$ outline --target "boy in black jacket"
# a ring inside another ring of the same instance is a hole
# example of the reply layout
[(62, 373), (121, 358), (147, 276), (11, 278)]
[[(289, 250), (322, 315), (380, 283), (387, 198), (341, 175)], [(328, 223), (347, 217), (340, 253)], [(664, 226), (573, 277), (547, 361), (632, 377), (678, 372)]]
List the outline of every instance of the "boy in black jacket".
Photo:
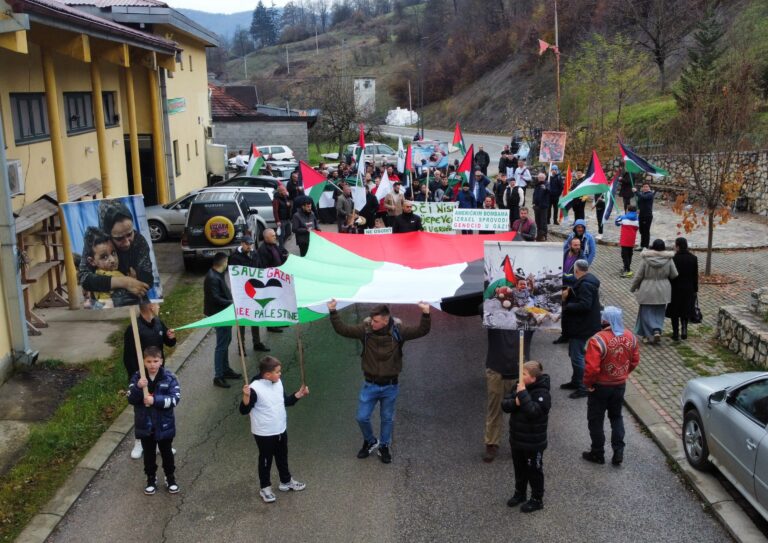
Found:
[[(543, 373), (541, 362), (529, 361), (524, 364), (523, 383), (518, 383), (516, 391), (507, 395), (502, 403), (502, 410), (510, 414), (510, 438), (515, 476), (515, 493), (506, 504), (511, 508), (522, 503), (521, 512), (529, 513), (543, 508), (544, 477), (543, 470), (543, 452), (547, 445), (547, 436), (548, 414), (551, 404), (549, 375)], [(531, 487), (531, 499), (526, 502), (527, 488), (529, 482)]]

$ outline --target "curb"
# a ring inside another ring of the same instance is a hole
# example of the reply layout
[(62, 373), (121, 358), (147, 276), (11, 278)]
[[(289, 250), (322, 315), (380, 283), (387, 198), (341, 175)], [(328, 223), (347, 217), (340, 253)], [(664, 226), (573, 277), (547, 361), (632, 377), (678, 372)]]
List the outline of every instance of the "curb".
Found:
[[(42, 543), (48, 538), (94, 477), (133, 428), (133, 413), (126, 407), (102, 435), (78, 464), (75, 469), (55, 494), (30, 521), (15, 541), (19, 543)], [(210, 329), (205, 328), (196, 330), (182, 343), (176, 349), (166, 362), (166, 366), (175, 373), (181, 368), (206, 337)]]
[(656, 444), (675, 465), (705, 503), (711, 508), (712, 512), (733, 538), (740, 543), (752, 543), (765, 542), (766, 539), (743, 510), (726, 491), (713, 475), (693, 469), (687, 462), (680, 438), (631, 381), (627, 380), (624, 404), (634, 416), (648, 431)]
[[(713, 247), (712, 252), (714, 253), (727, 252), (739, 252), (761, 250), (768, 249), (768, 245), (757, 245), (746, 247), (742, 246), (736, 247)], [(619, 247), (619, 243), (617, 242), (595, 239), (596, 244), (611, 247)], [(548, 235), (564, 240), (567, 238), (567, 234), (557, 231), (549, 231)], [(704, 247), (689, 247), (690, 251), (694, 252), (705, 253), (707, 249)]]

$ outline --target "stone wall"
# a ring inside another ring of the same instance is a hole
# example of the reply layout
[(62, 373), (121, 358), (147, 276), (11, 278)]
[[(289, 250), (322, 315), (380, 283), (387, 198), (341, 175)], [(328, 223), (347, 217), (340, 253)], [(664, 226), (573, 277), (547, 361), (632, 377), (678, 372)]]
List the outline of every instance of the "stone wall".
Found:
[(257, 145), (286, 145), (292, 149), (297, 160), (308, 161), (308, 131), (306, 122), (269, 122), (250, 121), (246, 122), (214, 122), (214, 143), (227, 145), (228, 152), (236, 152), (241, 149), (248, 153), (252, 142)]
[(717, 337), (720, 344), (749, 361), (764, 368), (768, 368), (768, 324), (765, 319), (768, 314), (768, 288), (761, 288), (753, 292), (749, 306), (722, 306), (718, 312)]
[[(748, 176), (742, 189), (741, 195), (745, 197), (748, 211), (762, 215), (768, 215), (768, 150), (743, 152), (737, 154), (740, 165), (750, 168), (753, 173)], [(691, 177), (689, 168), (679, 160), (679, 155), (657, 155), (646, 157), (649, 162), (670, 172), (669, 183), (676, 185), (682, 189), (686, 188)]]

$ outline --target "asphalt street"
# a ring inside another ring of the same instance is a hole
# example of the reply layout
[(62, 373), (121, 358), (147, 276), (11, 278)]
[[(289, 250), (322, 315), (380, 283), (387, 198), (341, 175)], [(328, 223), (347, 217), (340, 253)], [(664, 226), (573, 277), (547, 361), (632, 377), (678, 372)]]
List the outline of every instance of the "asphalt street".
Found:
[[(462, 132), (467, 148), (473, 144), (476, 152), (481, 144), (490, 157), (490, 164), (488, 170), (489, 175), (495, 175), (498, 170), (498, 163), (503, 147), (511, 142), (511, 136), (499, 136), (475, 134)], [(382, 133), (396, 137), (399, 135), (411, 137), (415, 134), (415, 128), (409, 127), (380, 126)], [(426, 139), (433, 139), (450, 143), (453, 138), (453, 131), (449, 131), (425, 129), (424, 134)], [(451, 159), (456, 158), (461, 159), (460, 153), (451, 153)]]
[[(162, 489), (153, 497), (143, 495), (144, 478), (141, 463), (128, 457), (132, 440), (126, 439), (61, 523), (48, 541), (123, 541), (344, 542), (495, 541), (650, 542), (723, 542), (730, 537), (704, 509), (694, 493), (671, 471), (663, 454), (627, 414), (626, 463), (619, 468), (588, 464), (579, 457), (588, 446), (585, 400), (571, 400), (556, 386), (571, 375), (565, 347), (552, 345), (553, 335), (537, 332), (531, 353), (543, 363), (553, 382), (549, 448), (545, 454), (545, 509), (528, 516), (505, 506), (514, 485), (508, 447), (493, 464), (482, 463), (485, 390), (484, 363), (486, 340), (478, 319), (454, 317), (436, 312), (431, 335), (405, 345), (405, 363), (397, 409), (392, 465), (383, 465), (375, 456), (361, 461), (354, 457), (362, 441), (354, 416), (361, 379), (358, 342), (335, 336), (327, 319), (304, 327), (307, 381), (312, 393), (289, 410), (289, 461), (294, 477), (308, 484), (301, 493), (277, 493), (277, 503), (265, 504), (259, 499), (256, 469), (257, 447), (249, 431), (249, 420), (237, 412), (241, 382), (228, 391), (211, 386), (213, 345), (210, 335), (180, 372), (183, 399), (177, 411), (177, 475), (182, 493), (171, 496)], [(267, 336), (272, 353), (284, 361), (284, 382), (288, 392), (297, 389), (299, 377), (294, 330)], [(394, 314), (408, 322), (419, 318), (416, 307), (395, 307)], [(364, 315), (365, 307), (355, 306), (341, 313), (350, 321)], [(249, 370), (256, 368), (256, 358), (249, 352)], [(231, 366), (238, 368), (233, 346)]]

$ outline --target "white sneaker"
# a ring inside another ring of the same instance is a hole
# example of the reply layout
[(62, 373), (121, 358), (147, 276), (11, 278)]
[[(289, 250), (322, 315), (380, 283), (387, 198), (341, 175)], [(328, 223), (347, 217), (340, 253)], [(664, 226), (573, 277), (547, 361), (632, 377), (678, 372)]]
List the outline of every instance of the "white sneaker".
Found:
[(293, 490), (294, 491), (303, 491), (306, 487), (306, 483), (299, 482), (292, 478), (288, 483), (279, 483), (279, 490), (285, 492)]
[(265, 503), (271, 503), (277, 501), (271, 487), (271, 486), (260, 489), (259, 493), (261, 497)]
[(140, 440), (136, 439), (130, 455), (132, 459), (139, 459), (141, 458), (143, 454), (143, 450), (142, 445)]
[(598, 234), (596, 237), (596, 238), (598, 241), (603, 239), (603, 235), (602, 234)]

